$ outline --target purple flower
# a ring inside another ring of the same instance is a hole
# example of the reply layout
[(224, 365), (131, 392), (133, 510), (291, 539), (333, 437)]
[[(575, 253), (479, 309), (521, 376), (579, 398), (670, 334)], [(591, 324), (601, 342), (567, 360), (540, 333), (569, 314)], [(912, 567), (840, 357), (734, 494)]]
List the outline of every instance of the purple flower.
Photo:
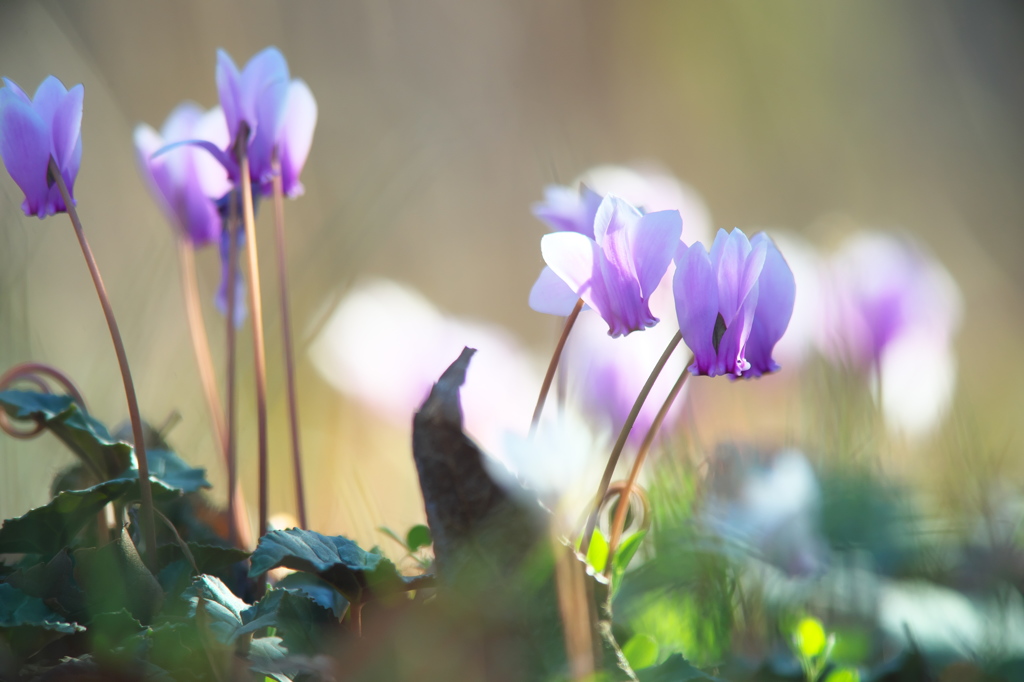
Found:
[(694, 354), (694, 362), (690, 368), (691, 373), (712, 376), (726, 374), (734, 376), (758, 377), (779, 368), (770, 355), (784, 332), (792, 314), (795, 297), (795, 283), (791, 270), (768, 236), (761, 232), (749, 242), (741, 230), (735, 229), (730, 233), (719, 230), (709, 255), (702, 244), (681, 245), (676, 255), (676, 271), (673, 283), (679, 328), (686, 343)]
[(49, 176), (49, 160), (54, 159), (73, 201), (73, 185), (80, 167), (82, 151), (81, 129), (84, 89), (80, 84), (68, 91), (56, 77), (49, 76), (40, 84), (32, 100), (11, 80), (4, 78), (5, 87), (0, 88), (0, 154), (9, 173), (25, 194), (22, 207), (26, 215), (35, 215), (41, 218), (68, 210), (56, 184)]
[(224, 169), (206, 152), (194, 146), (181, 146), (154, 157), (154, 153), (168, 144), (195, 139), (206, 140), (220, 147), (228, 146), (228, 135), (224, 116), (219, 106), (205, 113), (197, 104), (186, 102), (176, 107), (168, 117), (159, 133), (144, 123), (135, 128), (134, 137), (138, 164), (152, 192), (168, 217), (180, 232), (197, 248), (217, 242), (220, 238), (223, 223), (216, 202), (231, 190), (232, 186)]
[(271, 163), (276, 148), (280, 159), (284, 191), (289, 197), (302, 194), (302, 186), (298, 179), (309, 152), (317, 116), (316, 103), (307, 85), (301, 80), (290, 80), (288, 65), (277, 47), (268, 47), (253, 57), (241, 72), (227, 53), (219, 49), (216, 76), (218, 91), (227, 122), (230, 140), (234, 143), (243, 129), (248, 130), (247, 145), (251, 177), (261, 193), (270, 195), (273, 169)]
[[(599, 313), (608, 325), (610, 335), (616, 337), (652, 326), (658, 322), (649, 309), (649, 299), (665, 273), (672, 259), (672, 254), (680, 240), (682, 228), (681, 219), (677, 211), (662, 211), (643, 215), (636, 209), (617, 197), (609, 195), (601, 201), (594, 220), (594, 238), (574, 231), (558, 232), (546, 235), (541, 240), (542, 255), (551, 272), (568, 285), (574, 294)], [(543, 304), (547, 296), (536, 284), (530, 301)]]

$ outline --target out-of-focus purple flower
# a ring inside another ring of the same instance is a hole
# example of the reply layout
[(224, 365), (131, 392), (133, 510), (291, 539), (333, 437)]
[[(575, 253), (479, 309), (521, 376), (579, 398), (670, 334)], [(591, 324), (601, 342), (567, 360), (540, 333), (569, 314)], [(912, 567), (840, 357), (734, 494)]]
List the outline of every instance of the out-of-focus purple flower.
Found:
[(848, 238), (832, 259), (829, 297), (823, 309), (825, 326), (823, 348), (826, 354), (881, 379), (882, 408), (889, 423), (910, 435), (923, 433), (936, 424), (951, 400), (956, 380), (956, 361), (952, 345), (953, 337), (960, 322), (962, 303), (959, 289), (947, 270), (907, 235), (896, 236), (879, 232), (860, 232)]
[(55, 181), (49, 177), (49, 160), (53, 158), (74, 202), (73, 187), (80, 165), (82, 152), (81, 131), (84, 89), (80, 83), (69, 91), (55, 76), (48, 76), (40, 85), (31, 99), (11, 80), (4, 78), (4, 87), (0, 88), (0, 155), (8, 172), (24, 193), (22, 208), (26, 216), (35, 215), (40, 218), (68, 210)]
[[(245, 248), (245, 231), (237, 228), (236, 232), (235, 275), (234, 325), (239, 328), (244, 321), (247, 314), (246, 294), (247, 290), (240, 260)], [(230, 241), (228, 229), (222, 229), (219, 238), (219, 251), (221, 263), (221, 280), (215, 295), (215, 304), (218, 310), (222, 315), (227, 316), (229, 312), (228, 290), (230, 275)]]
[(785, 331), (792, 314), (795, 296), (795, 283), (792, 273), (781, 254), (766, 234), (760, 233), (749, 241), (740, 229), (734, 229), (730, 234), (720, 229), (709, 253), (700, 242), (690, 246), (681, 245), (676, 256), (676, 271), (673, 284), (679, 328), (686, 343), (694, 354), (694, 363), (690, 366), (691, 373), (711, 376), (724, 375), (755, 377), (779, 369), (771, 356), (773, 348)]
[[(662, 321), (642, 333), (613, 338), (607, 334), (607, 327), (598, 316), (582, 315), (576, 322), (568, 341), (562, 360), (566, 375), (566, 389), (571, 400), (575, 400), (591, 421), (617, 433), (623, 425), (638, 395), (664, 350), (678, 330), (675, 319), (670, 277), (667, 273), (664, 281), (655, 291), (650, 302), (651, 312)], [(688, 356), (681, 351), (671, 355), (653, 387), (650, 395), (639, 412), (634, 426), (629, 433), (630, 442), (638, 445), (646, 435), (658, 410), (667, 397), (671, 387), (688, 362)], [(669, 427), (682, 411), (685, 402), (682, 395), (673, 402), (666, 418), (665, 427)]]
[(960, 318), (960, 295), (949, 273), (908, 236), (896, 236), (879, 232), (860, 232), (846, 239), (832, 259), (832, 298), (827, 321), (829, 334), (828, 345), (834, 353), (857, 365), (878, 363), (888, 347), (904, 334), (922, 330), (935, 336), (944, 343), (948, 342)]
[(649, 298), (666, 272), (682, 230), (681, 219), (677, 211), (662, 211), (643, 215), (636, 209), (617, 197), (609, 195), (602, 200), (595, 217), (594, 238), (575, 232), (558, 232), (546, 235), (541, 239), (541, 248), (544, 259), (551, 271), (567, 284), (574, 294), (599, 313), (608, 325), (610, 335), (616, 337), (652, 326), (658, 322), (649, 309)]
[(136, 127), (134, 137), (138, 164), (152, 192), (175, 227), (197, 248), (219, 241), (222, 229), (222, 221), (216, 202), (230, 191), (232, 186), (223, 167), (205, 151), (193, 146), (181, 146), (154, 157), (155, 152), (170, 144), (196, 139), (209, 141), (219, 147), (227, 147), (228, 134), (223, 113), (219, 107), (206, 111), (194, 103), (184, 102), (171, 112), (159, 133), (147, 124), (141, 124)]
[[(646, 213), (665, 210), (677, 210), (681, 215), (684, 228), (682, 240), (688, 244), (708, 238), (711, 234), (711, 219), (707, 207), (697, 192), (668, 173), (650, 164), (635, 167), (612, 165), (600, 165), (587, 170), (567, 186), (551, 185), (546, 188), (544, 201), (534, 204), (532, 213), (555, 232), (572, 231), (594, 238), (594, 220), (603, 196), (611, 194), (621, 198)], [(530, 293), (530, 307), (539, 312), (564, 316), (570, 313), (579, 297), (549, 268), (545, 267)]]
[(309, 152), (317, 116), (316, 103), (307, 85), (301, 80), (291, 80), (286, 60), (276, 47), (268, 47), (254, 56), (241, 72), (225, 50), (218, 50), (216, 77), (221, 104), (226, 118), (230, 141), (234, 144), (243, 128), (248, 131), (248, 153), (251, 179), (265, 196), (271, 193), (273, 155), (276, 148), (280, 158), (284, 191), (289, 197), (301, 194), (302, 186), (298, 179)]

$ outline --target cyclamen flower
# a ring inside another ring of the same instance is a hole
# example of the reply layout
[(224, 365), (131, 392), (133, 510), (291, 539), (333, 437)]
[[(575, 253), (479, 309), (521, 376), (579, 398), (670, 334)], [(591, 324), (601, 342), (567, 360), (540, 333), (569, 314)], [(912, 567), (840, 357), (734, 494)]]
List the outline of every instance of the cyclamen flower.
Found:
[[(616, 337), (652, 326), (659, 321), (650, 311), (649, 300), (671, 262), (673, 251), (681, 238), (682, 224), (678, 211), (663, 211), (642, 215), (637, 209), (615, 196), (609, 195), (602, 200), (595, 217), (593, 238), (577, 232), (559, 232), (546, 235), (541, 239), (541, 250), (548, 267), (580, 298), (599, 313), (608, 325), (610, 335)], [(530, 299), (545, 299), (545, 292), (535, 287)], [(556, 288), (552, 296), (559, 295)]]
[(81, 135), (84, 89), (80, 83), (69, 91), (55, 76), (49, 76), (40, 84), (32, 100), (11, 80), (4, 78), (5, 87), (0, 88), (0, 153), (8, 172), (26, 196), (21, 206), (27, 216), (35, 215), (40, 218), (66, 211), (66, 206), (55, 181), (49, 176), (49, 160), (54, 159), (73, 201), (73, 185), (80, 167), (82, 151)]
[[(711, 233), (711, 218), (707, 207), (697, 192), (670, 174), (653, 165), (625, 166), (607, 164), (590, 168), (566, 186), (552, 185), (546, 187), (544, 200), (533, 205), (532, 213), (554, 232), (573, 231), (594, 238), (594, 220), (603, 196), (610, 194), (620, 197), (645, 213), (666, 210), (676, 210), (680, 213), (685, 230), (683, 241), (689, 243), (707, 238)], [(545, 266), (531, 292), (530, 307), (539, 312), (564, 316), (570, 313), (578, 299), (574, 292), (549, 268)], [(670, 283), (665, 283), (666, 288), (671, 289)]]
[(741, 230), (735, 228), (730, 234), (720, 229), (709, 254), (700, 242), (690, 246), (681, 245), (676, 256), (676, 271), (673, 283), (679, 327), (685, 342), (694, 354), (694, 361), (689, 370), (694, 374), (713, 376), (727, 374), (736, 377), (756, 377), (780, 369), (771, 357), (774, 346), (783, 335), (792, 315), (795, 297), (795, 283), (792, 272), (781, 254), (766, 234), (760, 232), (749, 242)]
[(219, 95), (226, 119), (230, 140), (234, 143), (243, 129), (247, 129), (247, 150), (250, 166), (250, 176), (261, 194), (268, 195), (272, 192), (272, 159), (276, 149), (279, 158), (284, 192), (289, 197), (299, 196), (304, 189), (298, 179), (309, 152), (317, 116), (317, 105), (310, 90), (303, 80), (290, 80), (287, 62), (276, 47), (268, 47), (253, 57), (241, 72), (226, 51), (218, 50), (216, 77)]
[(216, 202), (231, 190), (232, 186), (223, 167), (206, 152), (193, 146), (181, 146), (154, 157), (154, 153), (172, 143), (195, 139), (206, 140), (220, 147), (227, 147), (228, 135), (223, 112), (218, 106), (205, 113), (197, 104), (186, 102), (176, 107), (168, 117), (159, 133), (146, 124), (137, 125), (134, 135), (138, 164), (151, 190), (174, 225), (196, 248), (217, 242), (221, 239), (222, 221)]

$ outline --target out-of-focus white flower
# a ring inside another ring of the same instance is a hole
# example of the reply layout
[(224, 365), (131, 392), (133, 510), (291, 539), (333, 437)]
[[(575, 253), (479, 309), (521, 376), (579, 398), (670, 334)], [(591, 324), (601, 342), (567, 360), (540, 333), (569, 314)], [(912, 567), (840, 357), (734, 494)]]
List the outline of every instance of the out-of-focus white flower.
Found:
[(511, 431), (506, 433), (502, 448), (483, 462), (492, 478), (514, 495), (536, 496), (566, 524), (573, 523), (592, 495), (608, 446), (607, 432), (596, 432), (580, 414), (568, 408), (553, 411), (541, 421), (532, 437)]
[(527, 431), (541, 381), (538, 365), (513, 336), (498, 326), (447, 316), (414, 289), (389, 280), (377, 279), (358, 284), (339, 304), (308, 350), (318, 372), (337, 390), (357, 400), (395, 424), (407, 427), (437, 379), (466, 346), (477, 349), (461, 391), (465, 430), (488, 452), (499, 452), (507, 430)]
[(756, 557), (778, 567), (790, 575), (803, 576), (819, 573), (825, 566), (825, 545), (817, 530), (820, 501), (820, 490), (817, 478), (805, 456), (795, 449), (781, 451), (766, 466), (747, 460), (737, 451), (721, 448), (710, 493), (701, 513), (701, 519), (710, 531), (731, 543), (749, 548)]

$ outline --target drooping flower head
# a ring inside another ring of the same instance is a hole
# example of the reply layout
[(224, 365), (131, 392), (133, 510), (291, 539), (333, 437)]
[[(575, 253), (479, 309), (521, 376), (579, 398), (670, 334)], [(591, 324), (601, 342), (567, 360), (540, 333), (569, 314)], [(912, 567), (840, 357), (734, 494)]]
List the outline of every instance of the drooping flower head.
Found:
[(726, 374), (736, 377), (758, 377), (779, 368), (770, 355), (785, 330), (792, 314), (795, 297), (795, 280), (785, 260), (766, 234), (760, 233), (750, 240), (737, 228), (730, 233), (720, 229), (709, 253), (701, 243), (680, 246), (676, 255), (676, 271), (673, 283), (679, 328), (687, 345), (695, 355), (691, 373), (711, 376)]
[(290, 197), (302, 194), (302, 186), (298, 179), (309, 152), (317, 116), (316, 103), (307, 85), (302, 80), (291, 80), (287, 62), (277, 47), (268, 47), (253, 57), (240, 72), (225, 50), (218, 50), (216, 77), (220, 100), (226, 119), (231, 144), (235, 143), (241, 133), (246, 132), (251, 177), (259, 192), (268, 196), (271, 192), (272, 162), (275, 148), (280, 160), (284, 193)]
[(40, 85), (31, 99), (11, 80), (4, 78), (4, 87), (0, 88), (0, 155), (8, 172), (24, 193), (22, 208), (27, 216), (35, 215), (40, 218), (68, 210), (55, 181), (49, 175), (50, 158), (54, 160), (73, 200), (73, 186), (80, 166), (82, 151), (81, 134), (84, 88), (80, 83), (69, 91), (55, 76), (48, 76)]
[[(652, 326), (658, 322), (649, 309), (649, 299), (665, 273), (681, 235), (682, 223), (677, 211), (663, 211), (642, 215), (637, 209), (615, 196), (609, 195), (602, 200), (595, 215), (593, 238), (578, 232), (558, 232), (546, 235), (541, 240), (542, 255), (548, 267), (575, 295), (600, 314), (608, 325), (610, 335), (616, 337)], [(531, 306), (536, 298), (542, 302), (547, 296), (539, 281), (531, 295)]]
[(174, 109), (168, 117), (159, 133), (145, 123), (135, 127), (134, 138), (138, 164), (153, 194), (174, 226), (197, 248), (218, 242), (221, 238), (222, 220), (216, 202), (230, 191), (232, 186), (223, 167), (205, 151), (193, 146), (180, 146), (154, 157), (154, 153), (172, 143), (195, 139), (206, 140), (220, 147), (227, 147), (228, 135), (223, 111), (218, 106), (205, 112), (196, 104), (187, 101)]

